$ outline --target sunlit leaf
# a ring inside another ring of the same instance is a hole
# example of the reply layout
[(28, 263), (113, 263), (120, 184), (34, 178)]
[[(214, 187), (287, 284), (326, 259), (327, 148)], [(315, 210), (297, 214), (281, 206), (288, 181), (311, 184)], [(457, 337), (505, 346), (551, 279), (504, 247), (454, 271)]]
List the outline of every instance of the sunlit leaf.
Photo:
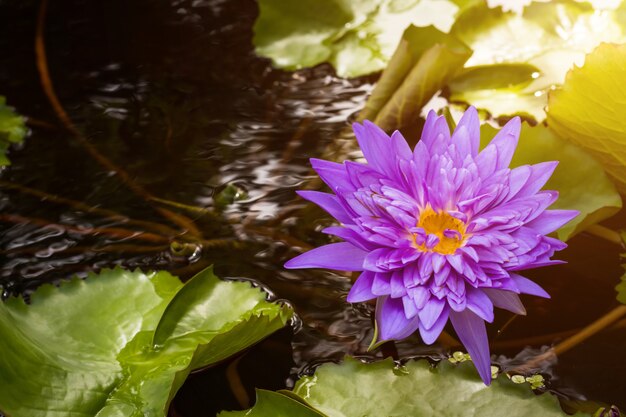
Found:
[[(515, 384), (502, 374), (489, 386), (485, 386), (478, 376), (472, 364), (468, 362), (453, 365), (444, 360), (434, 368), (426, 360), (410, 361), (404, 366), (396, 367), (391, 359), (368, 364), (349, 358), (340, 364), (325, 364), (318, 368), (314, 376), (303, 378), (296, 383), (293, 393), (306, 403), (328, 417), (376, 416), (402, 417), (406, 416), (487, 417), (536, 417), (567, 416), (560, 408), (557, 398), (549, 394), (535, 395), (528, 384)], [(219, 416), (228, 417), (251, 415), (260, 417), (273, 416), (271, 410), (260, 412), (256, 406), (250, 411), (223, 413)], [(578, 412), (577, 416), (589, 415)]]
[(446, 32), (451, 26), (458, 8), (451, 0), (303, 0), (294, 1), (272, 0), (259, 0), (260, 14), (254, 28), (255, 33), (254, 42), (258, 54), (272, 59), (274, 65), (290, 70), (313, 66), (325, 62), (330, 62), (340, 76), (353, 77), (379, 71), (385, 67), (405, 29), (412, 24), (423, 27), (433, 25)]
[(626, 27), (623, 11), (596, 11), (587, 3), (568, 0), (547, 2), (535, 2), (526, 7), (521, 15), (511, 12), (503, 12), (500, 8), (490, 9), (484, 4), (466, 8), (460, 15), (450, 32), (467, 44), (474, 52), (466, 64), (467, 68), (482, 67), (483, 75), (501, 78), (502, 64), (530, 64), (539, 70), (523, 83), (500, 87), (487, 86), (481, 89), (478, 85), (470, 85), (465, 88), (456, 88), (451, 97), (452, 101), (463, 101), (487, 110), (495, 117), (517, 114), (531, 116), (540, 121), (545, 118), (544, 108), (547, 103), (547, 94), (554, 86), (563, 83), (567, 71), (575, 64), (582, 64), (585, 54), (604, 41), (626, 41)]
[[(557, 231), (559, 238), (564, 241), (589, 226), (614, 215), (622, 207), (622, 201), (614, 186), (598, 162), (582, 149), (558, 137), (545, 126), (539, 125), (533, 127), (523, 123), (518, 145), (511, 164), (512, 167), (549, 161), (560, 161), (553, 175), (544, 188), (559, 191), (559, 199), (549, 208), (554, 209), (568, 209), (579, 210), (581, 214)], [(481, 127), (481, 145), (485, 146), (495, 134), (497, 130), (486, 124)]]
[(623, 82), (626, 77), (626, 45), (603, 44), (587, 57), (583, 66), (569, 72), (566, 81), (561, 89), (550, 94), (548, 117), (548, 125), (561, 136), (585, 149), (600, 161), (605, 170), (615, 179), (621, 192), (626, 192), (626, 121), (623, 110), (626, 103), (626, 87)]
[(2, 412), (14, 416), (64, 416), (68, 415), (103, 416), (165, 416), (168, 404), (191, 370), (204, 367), (232, 355), (258, 341), (284, 325), (291, 314), (289, 307), (267, 302), (263, 292), (243, 282), (220, 281), (210, 270), (203, 271), (184, 285), (175, 277), (165, 272), (147, 274), (116, 269), (63, 283), (59, 287), (43, 286), (31, 295), (31, 303), (27, 304), (20, 298), (13, 298), (0, 305), (0, 404)]
[(23, 141), (27, 131), (24, 118), (14, 112), (14, 110), (6, 105), (6, 101), (4, 97), (0, 96), (0, 166), (10, 165), (10, 162), (6, 154), (10, 145), (13, 143), (19, 143)]
[(422, 28), (411, 26), (406, 30), (398, 47), (367, 103), (359, 118), (372, 120), (383, 129), (388, 131), (402, 128), (416, 121), (424, 104), (440, 89), (457, 74), (471, 53), (466, 46), (455, 38), (432, 27)]

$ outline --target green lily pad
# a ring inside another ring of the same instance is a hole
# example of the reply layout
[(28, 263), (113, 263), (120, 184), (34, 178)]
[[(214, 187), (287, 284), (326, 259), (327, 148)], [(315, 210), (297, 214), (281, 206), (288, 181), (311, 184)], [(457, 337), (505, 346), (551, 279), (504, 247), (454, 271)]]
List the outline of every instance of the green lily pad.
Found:
[(6, 101), (4, 97), (0, 96), (0, 166), (10, 165), (10, 161), (6, 155), (9, 147), (12, 143), (21, 143), (26, 135), (27, 131), (24, 118), (14, 112), (14, 110), (6, 105)]
[[(557, 235), (562, 240), (566, 240), (587, 227), (612, 216), (619, 211), (622, 205), (621, 198), (616, 189), (598, 162), (582, 149), (560, 138), (544, 125), (538, 125), (533, 127), (523, 122), (518, 146), (511, 163), (512, 167), (549, 161), (560, 161), (553, 175), (547, 183), (544, 188), (559, 191), (559, 198), (549, 209), (567, 209), (580, 211), (580, 215), (558, 230)], [(481, 128), (481, 146), (485, 146), (494, 136), (497, 130), (485, 123)]]
[(626, 76), (626, 45), (603, 44), (587, 57), (583, 66), (570, 71), (562, 88), (550, 94), (549, 102), (548, 121), (549, 127), (564, 138), (586, 150), (595, 157), (615, 180), (621, 192), (626, 192), (626, 120), (622, 117), (626, 90), (623, 81)]
[[(485, 386), (476, 373), (472, 363), (468, 361), (456, 365), (443, 361), (433, 368), (426, 360), (410, 361), (405, 366), (397, 367), (391, 359), (368, 364), (347, 357), (342, 364), (325, 364), (318, 368), (314, 376), (301, 378), (297, 383), (292, 393), (325, 416), (333, 417), (381, 416), (390, 417), (423, 416), (471, 417), (476, 416), (485, 417), (505, 415), (509, 417), (566, 416), (560, 407), (557, 398), (549, 394), (535, 395), (528, 384), (515, 384), (503, 375), (494, 380), (491, 386)], [(261, 417), (275, 415), (270, 411), (259, 413), (255, 407), (249, 411), (222, 413), (221, 417), (232, 417), (250, 415)], [(589, 414), (577, 413), (579, 417)], [(295, 413), (291, 416), (307, 415)]]
[(266, 301), (264, 293), (244, 282), (220, 281), (209, 268), (195, 276), (185, 285), (167, 272), (150, 273), (132, 272), (117, 268), (89, 276), (86, 280), (76, 279), (63, 283), (57, 288), (49, 285), (39, 288), (31, 297), (31, 303), (27, 304), (20, 298), (12, 298), (0, 304), (0, 403), (1, 412), (15, 416), (64, 416), (68, 415), (103, 416), (165, 416), (170, 402), (190, 371), (208, 366), (230, 356), (260, 340), (284, 325), (292, 314), (291, 308)]
[(496, 117), (515, 115), (523, 115), (541, 121), (546, 118), (545, 109), (548, 91), (564, 82), (566, 73), (575, 64), (582, 64), (585, 55), (602, 42), (626, 42), (626, 23), (622, 10), (596, 11), (590, 4), (571, 0), (536, 2), (526, 7), (521, 15), (510, 12), (503, 12), (500, 8), (490, 9), (484, 3), (466, 8), (459, 16), (450, 32), (468, 45), (474, 52), (466, 64), (466, 69), (479, 68), (486, 77), (501, 78), (507, 75), (502, 72), (502, 64), (527, 64), (535, 67), (539, 70), (522, 82), (513, 82), (503, 86), (483, 86), (483, 79), (477, 79), (472, 83), (465, 83), (463, 87), (453, 89), (450, 99), (455, 102), (462, 101), (484, 109)]
[(451, 0), (302, 0), (294, 1), (272, 0), (259, 0), (260, 14), (254, 28), (254, 43), (258, 54), (272, 59), (275, 66), (289, 70), (311, 67), (324, 62), (331, 62), (340, 77), (354, 77), (382, 70), (392, 55), (403, 32), (409, 25), (424, 26), (433, 25), (446, 32), (452, 25), (458, 8)]
[(456, 75), (471, 54), (470, 50), (459, 40), (432, 27), (425, 28), (410, 26), (404, 33), (396, 51), (359, 116), (360, 120), (368, 119), (373, 121), (381, 128), (388, 131), (404, 128), (417, 120), (422, 106), (428, 102), (434, 94)]
[(219, 414), (219, 417), (235, 417), (243, 415), (253, 417), (262, 417), (266, 416), (279, 417), (325, 417), (324, 415), (303, 403), (299, 398), (292, 395), (287, 395), (281, 392), (275, 392), (258, 389), (256, 391), (256, 399), (254, 407), (244, 413), (241, 411), (224, 411)]

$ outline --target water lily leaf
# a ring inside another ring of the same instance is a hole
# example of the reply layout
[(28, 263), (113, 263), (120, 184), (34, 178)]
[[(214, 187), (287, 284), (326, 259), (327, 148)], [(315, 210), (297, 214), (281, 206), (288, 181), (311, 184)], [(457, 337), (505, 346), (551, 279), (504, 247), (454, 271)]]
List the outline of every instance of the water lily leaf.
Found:
[(6, 101), (4, 97), (0, 96), (0, 167), (3, 166), (10, 165), (10, 161), (6, 155), (9, 147), (12, 143), (19, 143), (23, 141), (27, 131), (24, 118), (14, 112), (14, 110), (6, 105)]
[(526, 85), (520, 84), (515, 88), (509, 86), (479, 89), (473, 84), (466, 89), (456, 88), (451, 97), (451, 101), (463, 101), (489, 111), (494, 117), (517, 115), (531, 116), (540, 122), (545, 119), (545, 107), (547, 103), (547, 93), (556, 85), (562, 84), (569, 69), (575, 64), (582, 64), (585, 55), (600, 43), (608, 41), (619, 42), (626, 40), (626, 26), (623, 10), (607, 10), (599, 12), (586, 3), (569, 0), (547, 2), (535, 2), (524, 8), (523, 14), (504, 12), (500, 8), (489, 9), (485, 3), (469, 7), (462, 11), (450, 32), (468, 45), (474, 52), (466, 64), (466, 68), (481, 67), (482, 75), (498, 78), (504, 64), (530, 64), (538, 69)]
[[(511, 167), (550, 161), (560, 161), (554, 173), (544, 188), (559, 191), (559, 199), (549, 208), (554, 209), (562, 209), (579, 210), (581, 214), (557, 231), (559, 239), (566, 240), (587, 227), (612, 216), (619, 211), (622, 205), (621, 198), (615, 187), (597, 161), (582, 149), (560, 138), (544, 125), (538, 125), (533, 127), (523, 122), (517, 149), (511, 163)], [(485, 124), (481, 126), (481, 147), (485, 146), (494, 136), (497, 130), (489, 125)]]
[[(557, 398), (549, 394), (535, 395), (527, 384), (515, 384), (503, 375), (494, 380), (491, 386), (485, 386), (476, 373), (474, 367), (469, 361), (455, 365), (443, 360), (438, 366), (432, 367), (426, 360), (410, 361), (404, 366), (397, 368), (391, 359), (368, 364), (347, 357), (342, 364), (325, 364), (318, 368), (314, 376), (301, 378), (292, 392), (324, 415), (330, 417), (375, 416), (387, 416), (391, 417), (444, 415), (448, 417), (485, 417), (506, 415), (510, 417), (567, 416), (560, 408)], [(247, 411), (219, 415), (232, 417), (248, 415), (262, 416), (273, 416), (272, 412), (256, 413), (256, 405), (249, 415)], [(579, 417), (587, 414), (577, 413)]]
[(458, 8), (451, 0), (304, 0), (294, 1), (272, 0), (259, 0), (260, 14), (254, 28), (254, 43), (258, 54), (270, 58), (277, 67), (292, 70), (313, 66), (325, 62), (330, 62), (340, 76), (353, 77), (375, 72), (384, 68), (391, 56), (405, 28), (412, 24), (422, 27), (432, 25), (446, 32), (452, 25)]
[(266, 416), (279, 417), (325, 417), (324, 415), (292, 397), (279, 392), (275, 392), (258, 389), (256, 391), (256, 399), (254, 407), (244, 413), (241, 411), (224, 411), (219, 414), (219, 417), (235, 417), (239, 416), (262, 417)]
[(410, 26), (404, 33), (401, 41), (388, 66), (385, 70), (359, 118), (372, 120), (383, 129), (389, 131), (403, 128), (416, 120), (423, 105), (440, 89), (457, 74), (471, 54), (470, 50), (457, 39), (432, 27), (423, 28)]
[(549, 103), (548, 122), (550, 127), (561, 136), (591, 153), (602, 165), (609, 175), (614, 178), (621, 192), (626, 192), (626, 120), (622, 117), (626, 90), (623, 81), (626, 76), (626, 45), (603, 44), (587, 57), (583, 66), (570, 71), (562, 88), (550, 94)]
[(75, 279), (61, 284), (59, 288), (48, 285), (40, 288), (31, 297), (31, 303), (27, 304), (20, 298), (12, 298), (0, 304), (0, 348), (4, 354), (0, 357), (0, 411), (15, 416), (64, 416), (70, 414), (93, 416), (165, 416), (170, 401), (190, 371), (215, 363), (258, 341), (284, 325), (292, 313), (288, 307), (266, 301), (264, 293), (247, 283), (222, 281), (215, 277), (210, 269), (202, 272), (183, 285), (179, 279), (165, 272), (152, 273), (132, 272), (117, 268), (89, 276), (86, 280)]

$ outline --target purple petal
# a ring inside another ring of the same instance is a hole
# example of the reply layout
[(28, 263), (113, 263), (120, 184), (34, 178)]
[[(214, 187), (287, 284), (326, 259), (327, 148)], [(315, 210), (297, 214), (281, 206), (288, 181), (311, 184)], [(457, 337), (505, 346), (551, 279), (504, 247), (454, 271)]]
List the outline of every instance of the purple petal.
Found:
[(364, 271), (358, 278), (353, 285), (350, 290), (347, 296), (347, 301), (351, 303), (356, 303), (366, 301), (373, 299), (377, 297), (376, 295), (372, 293), (372, 286), (375, 273), (370, 271)]
[(387, 296), (378, 298), (376, 309), (376, 321), (378, 326), (379, 336), (379, 340), (400, 340), (409, 336), (418, 329), (419, 323), (419, 319), (416, 315), (413, 319), (407, 319), (404, 310), (402, 299), (395, 299)]
[(300, 190), (295, 192), (303, 198), (319, 206), (340, 222), (346, 224), (352, 224), (354, 223), (352, 219), (340, 204), (337, 197), (331, 194), (316, 191)]
[(443, 311), (446, 304), (445, 300), (440, 300), (434, 297), (433, 296), (419, 312), (420, 321), (422, 326), (426, 329), (430, 329), (436, 322), (439, 318)]
[(526, 315), (526, 310), (521, 301), (516, 293), (509, 291), (494, 289), (490, 289), (486, 288), (482, 290), (489, 297), (495, 307), (505, 309), (516, 314), (522, 315)]
[(350, 243), (344, 242), (340, 243), (335, 243), (319, 247), (302, 254), (288, 261), (284, 266), (288, 269), (317, 268), (325, 268), (346, 271), (363, 271), (363, 263), (368, 252), (358, 248)]
[(400, 132), (396, 130), (391, 136), (392, 147), (396, 156), (406, 160), (411, 160), (413, 154), (406, 140)]
[(469, 310), (465, 310), (461, 312), (450, 311), (450, 320), (461, 342), (463, 343), (476, 367), (479, 374), (486, 385), (490, 385), (491, 381), (491, 366), (488, 339), (484, 321)]
[(322, 230), (323, 233), (333, 235), (337, 237), (341, 238), (354, 245), (364, 250), (368, 251), (372, 250), (374, 246), (360, 235), (359, 233), (349, 228), (338, 226), (331, 226)]
[(536, 193), (544, 186), (551, 176), (558, 165), (558, 161), (550, 161), (536, 164), (531, 166), (531, 174), (523, 188), (517, 193), (516, 197), (522, 197), (532, 195)]
[(457, 149), (461, 155), (471, 154), (473, 156), (477, 156), (480, 142), (480, 124), (477, 111), (472, 105), (464, 113), (455, 130), (450, 141), (456, 145)]
[(310, 162), (313, 168), (324, 182), (334, 191), (338, 188), (340, 188), (346, 191), (355, 191), (356, 189), (350, 181), (346, 172), (344, 165), (329, 161), (314, 158), (310, 158)]
[(488, 322), (492, 322), (494, 318), (493, 305), (491, 301), (488, 296), (484, 293), (482, 289), (477, 289), (472, 287), (468, 287), (466, 291), (467, 307), (468, 308), (482, 319)]
[[(450, 138), (450, 131), (444, 116), (437, 116), (435, 112), (431, 110), (427, 116), (426, 122), (422, 131), (420, 141), (423, 142), (430, 153), (442, 154), (449, 144)], [(414, 151), (414, 159), (416, 163), (423, 164), (427, 161), (416, 159), (416, 155)]]
[(520, 275), (516, 274), (511, 274), (511, 278), (520, 292), (524, 294), (528, 294), (544, 298), (551, 298), (549, 294), (542, 288), (537, 284), (530, 280)]
[(370, 121), (365, 120), (362, 125), (355, 123), (352, 126), (357, 140), (365, 158), (370, 166), (378, 172), (390, 174), (393, 172), (389, 168), (390, 162), (395, 162), (395, 158), (391, 151), (391, 142), (389, 136), (381, 129)]
[(434, 323), (430, 329), (425, 328), (420, 322), (419, 328), (420, 334), (422, 339), (424, 343), (429, 345), (435, 342), (443, 330), (448, 320), (449, 316), (449, 309), (450, 308), (446, 307), (439, 316), (435, 323)]
[(546, 210), (539, 216), (525, 225), (531, 228), (541, 234), (548, 234), (558, 229), (580, 214), (580, 212), (576, 210)]
[(497, 133), (490, 143), (497, 148), (497, 155), (496, 170), (508, 168), (510, 164), (518, 142), (521, 126), (520, 117), (514, 117)]

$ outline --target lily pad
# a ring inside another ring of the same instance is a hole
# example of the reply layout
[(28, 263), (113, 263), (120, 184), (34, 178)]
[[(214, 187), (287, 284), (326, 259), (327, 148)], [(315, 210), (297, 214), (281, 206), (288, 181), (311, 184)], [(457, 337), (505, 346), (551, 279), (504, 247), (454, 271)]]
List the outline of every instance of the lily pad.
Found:
[[(396, 366), (391, 359), (368, 364), (347, 357), (342, 364), (323, 364), (312, 377), (305, 377), (298, 381), (292, 393), (303, 402), (329, 417), (383, 416), (389, 417), (422, 416), (470, 417), (475, 416), (541, 417), (567, 416), (561, 409), (557, 398), (549, 394), (535, 395), (528, 384), (515, 384), (503, 375), (494, 380), (491, 386), (485, 386), (476, 373), (472, 363), (464, 362), (456, 365), (443, 361), (434, 367), (424, 360), (410, 361), (404, 366)], [(232, 417), (250, 415), (261, 417), (274, 416), (271, 412), (257, 413), (255, 408), (237, 413), (221, 413), (221, 417)], [(589, 414), (577, 413), (579, 417)]]
[[(554, 173), (544, 188), (559, 191), (559, 199), (549, 208), (560, 209), (579, 210), (581, 214), (557, 231), (558, 237), (562, 240), (566, 240), (587, 227), (612, 216), (619, 211), (622, 205), (621, 198), (616, 189), (598, 162), (582, 149), (560, 138), (544, 125), (538, 125), (533, 127), (523, 123), (517, 148), (510, 166), (513, 167), (550, 161), (560, 161)], [(485, 146), (497, 131), (485, 123), (481, 128), (481, 146)]]
[(219, 414), (220, 417), (235, 417), (243, 415), (253, 417), (262, 417), (266, 416), (279, 417), (324, 417), (326, 416), (303, 403), (297, 397), (280, 392), (275, 392), (258, 389), (256, 391), (256, 399), (254, 407), (246, 412), (238, 411), (224, 411)]
[(522, 114), (542, 122), (546, 117), (544, 109), (547, 103), (547, 94), (553, 87), (563, 83), (567, 72), (575, 64), (581, 65), (585, 55), (602, 42), (626, 42), (626, 26), (623, 10), (595, 10), (590, 4), (571, 0), (547, 2), (535, 2), (524, 8), (523, 14), (504, 12), (499, 8), (490, 9), (485, 3), (465, 8), (458, 18), (450, 32), (468, 45), (474, 52), (466, 64), (466, 69), (477, 67), (487, 76), (502, 77), (502, 64), (529, 64), (539, 69), (522, 83), (517, 82), (499, 87), (482, 86), (480, 78), (474, 83), (465, 83), (464, 87), (452, 90), (451, 101), (462, 101), (486, 110), (496, 117)]
[(14, 143), (21, 143), (26, 135), (27, 131), (24, 118), (14, 112), (14, 110), (6, 105), (6, 101), (4, 97), (0, 96), (0, 166), (10, 165), (10, 162), (6, 154), (10, 145)]
[(623, 81), (626, 77), (626, 45), (603, 44), (587, 57), (583, 66), (570, 71), (562, 88), (550, 94), (549, 102), (548, 121), (549, 126), (562, 137), (586, 150), (593, 155), (616, 182), (621, 192), (626, 192), (626, 121), (623, 116), (626, 93), (626, 88)]
[(230, 356), (260, 340), (284, 325), (292, 314), (291, 308), (266, 301), (264, 293), (245, 282), (221, 281), (208, 269), (198, 274), (184, 285), (175, 277), (166, 272), (151, 273), (131, 272), (117, 268), (89, 276), (86, 280), (75, 279), (61, 284), (58, 288), (46, 284), (31, 295), (30, 305), (20, 298), (12, 298), (0, 304), (0, 401), (1, 412), (15, 416), (65, 416), (69, 414), (91, 416), (165, 416), (170, 402), (190, 371), (208, 366)]
[(254, 43), (258, 54), (272, 59), (275, 66), (289, 70), (311, 67), (324, 62), (331, 62), (340, 77), (355, 77), (382, 70), (392, 55), (405, 29), (411, 24), (422, 27), (433, 25), (446, 32), (452, 26), (458, 7), (451, 0), (302, 0), (294, 1), (272, 0), (259, 0), (260, 14), (254, 28)]
[(425, 28), (410, 26), (404, 33), (396, 51), (359, 116), (360, 120), (368, 119), (373, 121), (381, 128), (388, 131), (404, 128), (417, 120), (422, 106), (428, 102), (434, 94), (456, 75), (471, 54), (470, 50), (459, 40), (432, 27)]

